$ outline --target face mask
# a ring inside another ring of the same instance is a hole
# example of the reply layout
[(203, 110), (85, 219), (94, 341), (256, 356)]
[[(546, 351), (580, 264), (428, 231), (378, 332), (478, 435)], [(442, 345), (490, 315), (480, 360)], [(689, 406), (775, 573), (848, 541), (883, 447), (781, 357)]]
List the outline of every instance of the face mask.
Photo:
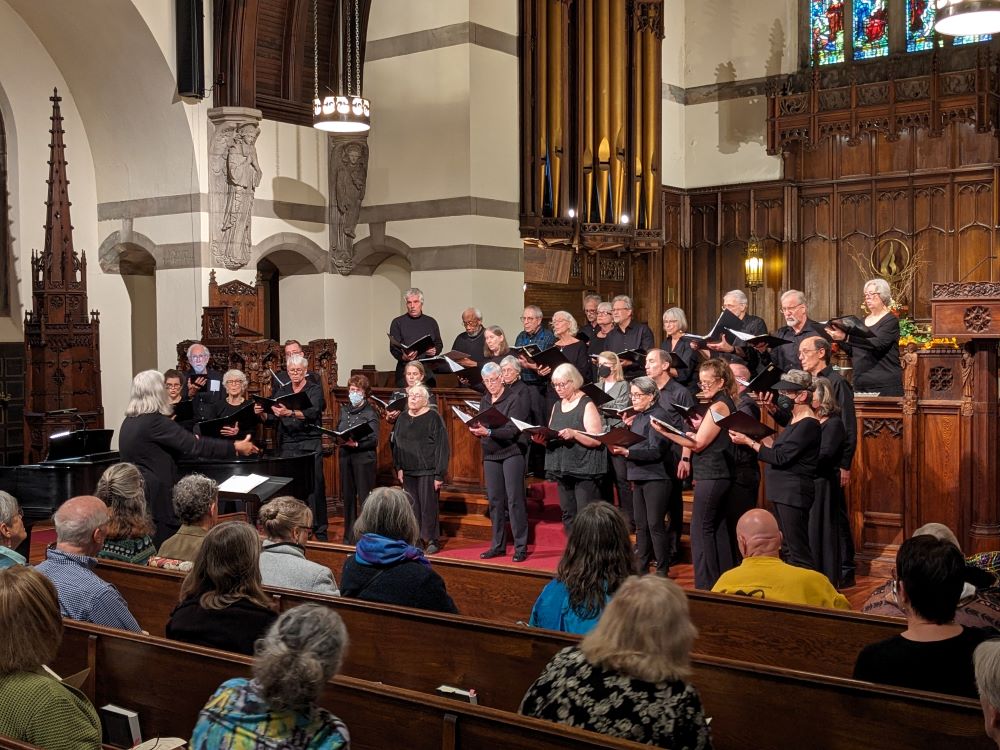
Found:
[(363, 403), (364, 399), (364, 395), (359, 392), (351, 391), (353, 392), (349, 392), (349, 399), (352, 406), (357, 407)]
[(598, 367), (598, 376), (601, 378), (608, 378), (611, 374), (611, 370), (610, 366), (605, 366), (603, 365)]

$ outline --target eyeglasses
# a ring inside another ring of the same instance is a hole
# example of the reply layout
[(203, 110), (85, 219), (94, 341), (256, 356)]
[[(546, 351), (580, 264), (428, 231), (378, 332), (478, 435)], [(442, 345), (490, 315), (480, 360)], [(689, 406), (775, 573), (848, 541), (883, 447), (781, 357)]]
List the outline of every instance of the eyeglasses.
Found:
[(567, 387), (572, 384), (568, 381), (555, 381), (551, 381), (553, 388), (559, 389)]
[(881, 295), (877, 292), (873, 291), (871, 292), (867, 292), (867, 291), (862, 295), (866, 298), (876, 297), (880, 297)]
[(494, 376), (490, 377), (483, 377), (484, 384), (495, 384), (501, 382), (502, 379), (501, 376)]
[(612, 310), (614, 312), (621, 312), (629, 310), (629, 308), (623, 307), (613, 307)]
[(780, 309), (782, 313), (787, 313), (792, 312), (796, 310), (801, 307), (805, 307), (805, 303), (800, 303), (793, 306), (788, 307), (782, 306)]
[(664, 319), (663, 322), (664, 325), (671, 324), (676, 324), (679, 322), (675, 319)]
[(706, 389), (711, 387), (715, 385), (719, 380), (709, 381), (704, 381), (698, 380), (698, 384), (702, 389)]
[(313, 531), (312, 527), (302, 525), (298, 525), (295, 527), (297, 531), (301, 530), (307, 532), (307, 538), (309, 539), (313, 538)]
[(598, 312), (597, 310), (597, 315), (610, 315), (612, 311), (600, 310)]
[(189, 359), (195, 360), (200, 360), (209, 359), (209, 354), (193, 354), (189, 356)]
[[(230, 379), (230, 380), (223, 381), (225, 385), (229, 385), (236, 384), (243, 385), (243, 381), (239, 380)], [(167, 386), (170, 387), (172, 386)]]
[(629, 394), (632, 401), (643, 398), (650, 397), (650, 394), (646, 394), (640, 391), (634, 391)]

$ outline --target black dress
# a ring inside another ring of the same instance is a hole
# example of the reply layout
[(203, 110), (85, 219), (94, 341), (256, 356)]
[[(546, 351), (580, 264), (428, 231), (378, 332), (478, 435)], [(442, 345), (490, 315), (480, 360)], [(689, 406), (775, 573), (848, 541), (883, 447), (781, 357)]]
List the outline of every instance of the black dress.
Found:
[(809, 545), (818, 570), (828, 578), (833, 586), (838, 586), (841, 578), (841, 555), (839, 535), (840, 507), (845, 501), (840, 481), (839, 463), (846, 444), (846, 432), (839, 416), (830, 416), (821, 426), (821, 445), (818, 460), (818, 470), (815, 482), (815, 498), (809, 513)]
[(154, 540), (157, 546), (178, 531), (180, 524), (174, 513), (172, 502), (172, 491), (178, 477), (177, 460), (181, 458), (237, 458), (232, 441), (215, 438), (198, 438), (177, 424), (169, 417), (156, 413), (125, 417), (119, 431), (119, 451), (121, 460), (135, 464), (144, 478), (144, 489), (147, 505), (150, 509), (156, 528)]
[(339, 432), (366, 422), (371, 426), (372, 433), (358, 440), (356, 448), (345, 445), (339, 446), (339, 465), (341, 485), (341, 494), (344, 506), (344, 543), (353, 544), (353, 524), (364, 501), (376, 484), (376, 455), (379, 431), (379, 416), (366, 399), (360, 407), (354, 408), (348, 403), (341, 407), (337, 427)]
[(870, 339), (848, 334), (841, 346), (852, 358), (854, 390), (862, 392), (876, 392), (881, 396), (903, 396), (902, 373), (899, 356), (899, 342), (900, 330), (898, 317), (891, 313), (887, 313), (870, 328), (874, 335)]

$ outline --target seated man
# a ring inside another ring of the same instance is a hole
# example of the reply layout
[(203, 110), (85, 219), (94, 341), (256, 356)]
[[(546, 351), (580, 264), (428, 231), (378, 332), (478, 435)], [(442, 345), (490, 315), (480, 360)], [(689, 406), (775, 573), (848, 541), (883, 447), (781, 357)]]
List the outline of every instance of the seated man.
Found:
[(202, 474), (191, 474), (180, 479), (174, 487), (172, 498), (174, 511), (182, 525), (177, 532), (163, 543), (158, 552), (157, 562), (152, 564), (158, 567), (163, 567), (159, 560), (193, 561), (205, 536), (218, 520), (218, 483)]
[(1000, 641), (993, 640), (982, 644), (977, 647), (973, 655), (975, 677), (981, 705), (983, 711), (986, 734), (1000, 747)]
[(96, 496), (79, 496), (71, 499), (62, 504), (53, 516), (57, 538), (56, 547), (46, 551), (46, 559), (36, 568), (52, 581), (58, 594), (61, 616), (68, 618), (136, 632), (142, 631), (129, 610), (127, 604), (115, 587), (98, 577), (92, 570), (97, 563), (96, 556), (103, 546), (110, 517), (107, 506)]
[(970, 698), (977, 697), (972, 657), (977, 646), (995, 635), (993, 631), (967, 627), (955, 622), (955, 612), (964, 584), (965, 562), (959, 550), (952, 544), (929, 535), (920, 535), (906, 540), (899, 548), (896, 559), (896, 596), (907, 618), (907, 629), (900, 634), (865, 647), (857, 658), (853, 674), (856, 679)]
[(0, 491), (0, 569), (25, 564), (27, 560), (15, 550), (27, 539), (27, 533), (23, 521), (23, 513), (16, 499), (7, 492)]
[(712, 591), (719, 593), (735, 594), (768, 600), (828, 608), (851, 609), (848, 600), (836, 591), (824, 575), (819, 572), (786, 564), (779, 557), (782, 539), (776, 520), (771, 513), (762, 509), (753, 509), (744, 514), (737, 523), (736, 532), (739, 549), (743, 557), (741, 565), (726, 572), (719, 578)]

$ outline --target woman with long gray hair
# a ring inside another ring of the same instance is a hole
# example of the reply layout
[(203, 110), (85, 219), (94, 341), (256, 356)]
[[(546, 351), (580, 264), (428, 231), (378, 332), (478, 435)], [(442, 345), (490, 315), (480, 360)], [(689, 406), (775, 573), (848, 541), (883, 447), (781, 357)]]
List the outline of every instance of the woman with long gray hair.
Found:
[(349, 747), (349, 732), (341, 720), (317, 704), (324, 685), (339, 671), (348, 643), (348, 633), (341, 618), (336, 612), (318, 604), (304, 604), (283, 613), (256, 644), (252, 679), (236, 678), (222, 684), (199, 714), (190, 745), (193, 750), (212, 750), (236, 747), (286, 747), (334, 750)]

